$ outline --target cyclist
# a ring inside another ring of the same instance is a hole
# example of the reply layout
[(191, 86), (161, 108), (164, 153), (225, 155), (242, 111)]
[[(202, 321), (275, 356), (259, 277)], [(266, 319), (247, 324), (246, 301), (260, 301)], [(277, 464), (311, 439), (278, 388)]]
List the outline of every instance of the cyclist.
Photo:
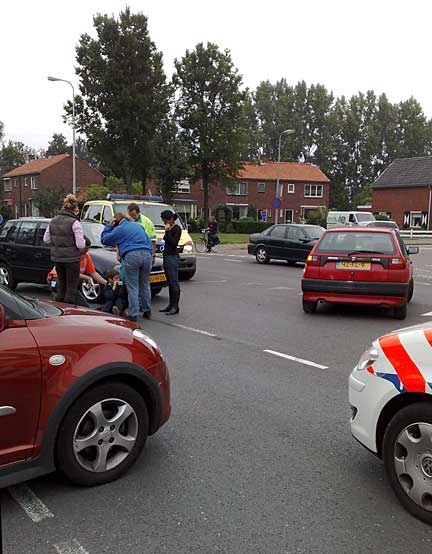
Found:
[(208, 225), (208, 239), (207, 252), (211, 252), (212, 247), (216, 245), (220, 242), (219, 238), (217, 234), (218, 230), (218, 224), (215, 216), (213, 214), (210, 218)]

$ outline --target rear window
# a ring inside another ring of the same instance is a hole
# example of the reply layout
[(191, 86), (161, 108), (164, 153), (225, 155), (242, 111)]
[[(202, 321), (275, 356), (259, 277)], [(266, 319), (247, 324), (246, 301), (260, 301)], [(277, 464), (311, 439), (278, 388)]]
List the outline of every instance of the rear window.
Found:
[(364, 253), (389, 254), (395, 253), (395, 250), (392, 235), (386, 233), (368, 232), (356, 232), (330, 232), (323, 236), (317, 248), (317, 252), (324, 253), (339, 253), (343, 254)]
[(315, 227), (305, 227), (304, 230), (308, 236), (312, 239), (319, 239), (324, 231), (324, 228), (318, 227), (319, 226)]

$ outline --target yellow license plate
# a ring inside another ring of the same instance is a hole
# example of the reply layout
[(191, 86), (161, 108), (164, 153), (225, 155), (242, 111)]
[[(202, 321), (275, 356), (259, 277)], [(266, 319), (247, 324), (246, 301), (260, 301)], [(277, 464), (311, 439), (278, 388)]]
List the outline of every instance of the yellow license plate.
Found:
[(370, 270), (371, 268), (371, 262), (362, 262), (338, 261), (336, 267), (339, 269), (349, 269), (366, 270)]
[(166, 280), (166, 278), (165, 274), (158, 274), (156, 275), (151, 275), (150, 278), (150, 283), (161, 282), (165, 282)]

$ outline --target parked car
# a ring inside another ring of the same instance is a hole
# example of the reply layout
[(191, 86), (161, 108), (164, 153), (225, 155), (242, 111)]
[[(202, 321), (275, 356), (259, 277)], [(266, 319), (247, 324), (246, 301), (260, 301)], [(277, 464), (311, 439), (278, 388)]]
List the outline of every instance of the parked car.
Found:
[[(43, 237), (50, 220), (45, 218), (21, 218), (7, 221), (0, 229), (0, 284), (13, 289), (21, 282), (46, 284), (48, 275), (54, 265), (50, 258), (50, 247), (43, 241)], [(118, 264), (115, 249), (102, 246), (100, 239), (103, 226), (97, 223), (87, 222), (82, 222), (84, 233), (90, 240), (92, 245), (89, 251), (97, 272), (104, 276), (107, 271)], [(167, 283), (161, 258), (157, 258), (150, 277), (152, 294), (158, 294)], [(85, 298), (90, 302), (100, 302), (102, 295), (102, 287), (96, 283), (90, 287), (87, 282), (82, 282), (81, 290)], [(49, 286), (55, 291), (56, 283), (50, 279)]]
[(375, 340), (371, 346), (362, 356), (349, 377), (349, 400), (352, 412), (350, 423), (352, 435), (370, 451), (383, 459), (387, 476), (391, 486), (400, 502), (410, 513), (432, 525), (432, 368), (431, 364), (432, 322), (425, 323), (399, 330)]
[(398, 225), (395, 221), (387, 220), (388, 221), (381, 220), (377, 220), (375, 221), (370, 221), (365, 223), (364, 226), (367, 227), (372, 227), (391, 228), (396, 230), (400, 230)]
[[(165, 228), (160, 216), (163, 210), (170, 210), (175, 211), (171, 205), (162, 203), (163, 201), (162, 197), (154, 196), (140, 196), (121, 194), (109, 194), (106, 199), (86, 201), (82, 209), (81, 216), (81, 220), (85, 220), (94, 221), (106, 224), (113, 218), (115, 214), (120, 212), (126, 214), (128, 205), (132, 202), (137, 203), (140, 208), (140, 213), (148, 217), (153, 223), (155, 227), (157, 238), (157, 253), (162, 254), (164, 247), (163, 237), (165, 232)], [(182, 230), (181, 236), (177, 250), (180, 257), (179, 276), (182, 279), (190, 279), (196, 274), (196, 257), (193, 246), (193, 242), (189, 232), (189, 227), (184, 225), (180, 217), (176, 221)]]
[(0, 488), (59, 469), (72, 482), (83, 485), (97, 485), (116, 479), (129, 469), (139, 456), (148, 435), (155, 433), (168, 419), (170, 414), (170, 391), (168, 370), (157, 345), (136, 324), (112, 315), (74, 306), (27, 299), (0, 285)]
[(327, 217), (327, 228), (341, 227), (346, 226), (363, 226), (370, 222), (376, 221), (374, 215), (370, 212), (348, 211), (329, 211)]
[(323, 227), (312, 225), (288, 224), (282, 224), (278, 225), (273, 225), (261, 233), (250, 234), (248, 246), (248, 253), (255, 256), (258, 263), (262, 264), (269, 263), (271, 259), (277, 259), (284, 260), (293, 265), (297, 262), (305, 262), (308, 255), (317, 241), (324, 231)]
[(302, 281), (303, 301), (303, 310), (307, 313), (315, 312), (319, 301), (338, 303), (365, 304), (391, 307), (395, 317), (403, 320), (406, 316), (407, 304), (412, 298), (414, 289), (413, 270), (409, 255), (418, 253), (418, 247), (411, 246), (407, 249), (399, 234), (393, 230), (380, 228), (338, 228), (327, 230), (315, 246), (308, 257)]

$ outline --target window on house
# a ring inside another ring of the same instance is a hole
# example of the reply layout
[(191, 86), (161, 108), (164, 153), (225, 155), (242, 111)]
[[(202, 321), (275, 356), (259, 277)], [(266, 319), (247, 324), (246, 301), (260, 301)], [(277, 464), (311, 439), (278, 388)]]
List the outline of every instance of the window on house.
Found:
[(227, 187), (226, 191), (227, 195), (233, 195), (246, 196), (248, 192), (248, 188), (247, 183), (237, 183), (233, 185), (228, 187)]
[(290, 194), (295, 192), (295, 184), (291, 183), (290, 182), (287, 186), (287, 192)]
[(177, 185), (176, 192), (179, 193), (190, 193), (190, 184), (188, 180), (181, 180)]
[(24, 179), (24, 186), (27, 187), (28, 187), (28, 179), (26, 176)]
[(410, 226), (413, 227), (421, 227), (422, 223), (422, 213), (420, 212), (410, 212)]
[(323, 185), (305, 185), (304, 192), (304, 196), (307, 197), (322, 197), (323, 195)]
[(283, 184), (280, 183), (279, 186), (279, 190), (278, 188), (277, 195), (278, 197), (282, 197), (283, 195)]
[(34, 176), (30, 178), (30, 186), (31, 190), (37, 190), (38, 187), (37, 184), (36, 176), (35, 178)]
[(242, 218), (247, 216), (247, 211), (248, 207), (246, 206), (231, 204), (227, 204), (228, 206), (232, 211), (232, 219), (234, 220), (238, 220)]
[(4, 191), (6, 192), (10, 192), (12, 189), (11, 183), (11, 179), (9, 178), (5, 178), (4, 181)]
[(258, 183), (257, 188), (258, 193), (265, 193), (266, 185), (265, 183)]

